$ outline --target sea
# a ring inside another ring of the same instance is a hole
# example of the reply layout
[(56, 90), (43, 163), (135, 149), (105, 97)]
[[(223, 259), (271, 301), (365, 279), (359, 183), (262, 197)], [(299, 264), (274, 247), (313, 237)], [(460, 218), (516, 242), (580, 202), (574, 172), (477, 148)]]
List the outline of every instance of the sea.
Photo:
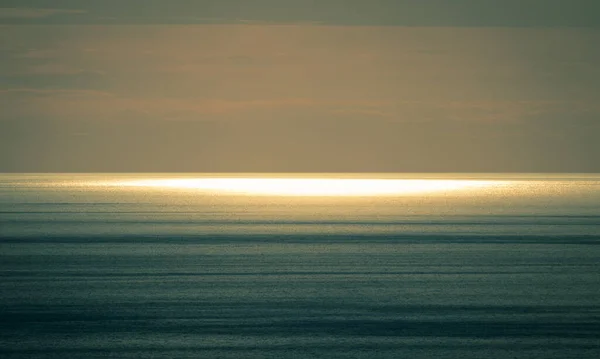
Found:
[(0, 358), (528, 358), (600, 358), (600, 174), (163, 174), (0, 174)]

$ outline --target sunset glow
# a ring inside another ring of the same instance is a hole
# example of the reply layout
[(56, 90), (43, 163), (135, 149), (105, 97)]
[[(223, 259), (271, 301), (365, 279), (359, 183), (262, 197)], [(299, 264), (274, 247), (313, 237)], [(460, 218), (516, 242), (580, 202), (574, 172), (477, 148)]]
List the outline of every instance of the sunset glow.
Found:
[(390, 179), (336, 179), (330, 178), (326, 179), (308, 178), (200, 178), (198, 179), (165, 179), (137, 180), (118, 182), (118, 186), (185, 189), (234, 194), (277, 196), (369, 196), (402, 195), (459, 190), (494, 186), (498, 185), (499, 181), (465, 180), (412, 180)]

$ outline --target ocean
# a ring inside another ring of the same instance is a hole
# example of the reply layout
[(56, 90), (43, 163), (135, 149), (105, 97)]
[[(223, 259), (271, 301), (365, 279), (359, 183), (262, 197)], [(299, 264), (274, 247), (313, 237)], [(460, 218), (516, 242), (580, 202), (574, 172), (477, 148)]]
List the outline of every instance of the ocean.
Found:
[(0, 174), (0, 358), (517, 358), (600, 358), (600, 175), (590, 174), (204, 174)]

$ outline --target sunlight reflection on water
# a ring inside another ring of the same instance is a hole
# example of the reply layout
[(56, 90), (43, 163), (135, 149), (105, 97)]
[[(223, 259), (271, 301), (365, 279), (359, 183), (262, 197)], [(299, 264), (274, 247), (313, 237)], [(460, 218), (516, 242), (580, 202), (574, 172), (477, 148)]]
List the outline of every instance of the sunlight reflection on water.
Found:
[(376, 196), (417, 194), (435, 192), (461, 190), (506, 185), (511, 182), (505, 181), (479, 180), (401, 179), (315, 178), (197, 178), (193, 179), (185, 178), (170, 178), (168, 179), (152, 179), (121, 181), (112, 182), (107, 185), (130, 187), (170, 188), (205, 191), (215, 193), (278, 196)]
[(386, 234), (399, 236), (468, 234), (473, 235), (598, 235), (598, 205), (600, 198), (600, 177), (592, 175), (558, 175), (494, 174), (274, 174), (9, 174), (0, 176), (0, 235), (15, 237), (42, 235), (46, 236), (129, 235), (177, 236), (259, 234), (337, 234)]

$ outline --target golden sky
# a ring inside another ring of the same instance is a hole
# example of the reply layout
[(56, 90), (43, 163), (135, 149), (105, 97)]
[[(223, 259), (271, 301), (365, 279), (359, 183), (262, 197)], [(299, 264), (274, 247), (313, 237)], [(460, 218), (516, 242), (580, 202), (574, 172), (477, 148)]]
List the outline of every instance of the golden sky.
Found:
[(575, 0), (570, 7), (557, 8), (555, 0), (522, 2), (519, 9), (516, 2), (457, 1), (454, 7), (435, 1), (424, 7), (413, 1), (326, 1), (307, 7), (306, 2), (286, 0), (276, 5), (268, 1), (174, 1), (170, 7), (153, 0), (135, 9), (133, 0), (125, 6), (120, 2), (88, 2), (58, 1), (49, 9), (41, 1), (9, 2), (0, 9), (0, 171), (113, 171), (301, 172), (600, 172), (600, 46), (600, 27), (588, 17), (595, 3)]

